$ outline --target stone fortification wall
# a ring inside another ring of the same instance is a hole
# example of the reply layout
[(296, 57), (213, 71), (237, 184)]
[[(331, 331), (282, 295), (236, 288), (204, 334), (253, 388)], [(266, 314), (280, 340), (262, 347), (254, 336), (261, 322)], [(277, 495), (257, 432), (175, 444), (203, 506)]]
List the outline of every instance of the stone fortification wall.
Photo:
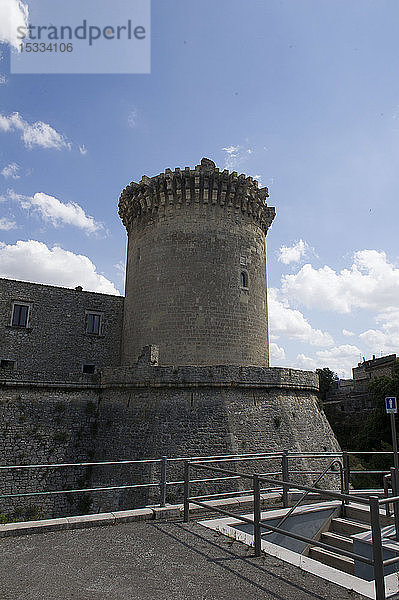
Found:
[[(65, 383), (64, 387), (38, 382), (23, 385), (21, 381), (3, 381), (0, 388), (0, 415), (3, 425), (3, 443), (0, 449), (0, 464), (23, 463), (44, 463), (154, 458), (164, 455), (174, 457), (270, 451), (280, 451), (284, 448), (297, 451), (338, 450), (338, 445), (325, 417), (317, 408), (317, 382), (314, 373), (285, 369), (238, 368), (234, 367), (181, 367), (177, 369), (147, 366), (127, 369), (108, 369), (101, 375), (102, 384)], [(57, 471), (45, 470), (36, 474), (16, 471), (6, 476), (2, 474), (1, 493), (41, 488), (54, 489), (149, 482), (158, 476), (158, 467), (146, 465), (137, 467), (69, 468)], [(152, 494), (127, 490), (115, 492), (27, 499), (12, 501), (0, 498), (0, 512), (11, 513), (17, 508), (31, 508), (51, 515), (134, 507), (156, 499), (157, 492), (155, 488)], [(177, 462), (169, 467), (168, 479), (181, 480), (183, 463)], [(255, 468), (262, 470), (279, 470), (280, 466), (270, 461)], [(179, 500), (179, 488), (169, 488), (168, 501)], [(313, 461), (302, 461), (301, 468), (313, 468)], [(253, 470), (253, 464), (249, 463), (246, 468)]]
[[(28, 381), (28, 371), (66, 378), (71, 373), (82, 373), (84, 364), (93, 365), (96, 371), (103, 366), (116, 366), (120, 364), (120, 345), (122, 325), (123, 298), (110, 295), (4, 279), (0, 279), (0, 360), (14, 362), (13, 366), (16, 371), (25, 373), (24, 378)], [(26, 326), (17, 326), (12, 324), (14, 304), (27, 306), (29, 311)], [(88, 333), (87, 328), (87, 313), (99, 315), (101, 322), (98, 334)], [(8, 376), (5, 369), (0, 369), (0, 379)]]
[(226, 171), (220, 172), (211, 161), (204, 159), (195, 169), (171, 170), (153, 178), (143, 177), (140, 183), (132, 183), (121, 193), (119, 213), (128, 231), (128, 252), (122, 350), (122, 365), (135, 364), (143, 346), (154, 344), (159, 346), (159, 365), (249, 365), (268, 366), (268, 347), (265, 248), (265, 235), (275, 215), (275, 209), (266, 205), (267, 188), (260, 189), (252, 178)]

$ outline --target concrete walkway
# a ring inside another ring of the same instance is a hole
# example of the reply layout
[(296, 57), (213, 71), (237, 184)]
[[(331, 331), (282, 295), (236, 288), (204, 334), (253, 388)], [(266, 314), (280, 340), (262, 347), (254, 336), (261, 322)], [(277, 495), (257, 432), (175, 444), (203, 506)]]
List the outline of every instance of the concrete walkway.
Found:
[(68, 531), (64, 531), (0, 539), (1, 552), (0, 569), (0, 600), (309, 600), (359, 600), (362, 596), (322, 580), (269, 556), (253, 558), (253, 551), (242, 544), (206, 529), (196, 523), (167, 522), (151, 521)]

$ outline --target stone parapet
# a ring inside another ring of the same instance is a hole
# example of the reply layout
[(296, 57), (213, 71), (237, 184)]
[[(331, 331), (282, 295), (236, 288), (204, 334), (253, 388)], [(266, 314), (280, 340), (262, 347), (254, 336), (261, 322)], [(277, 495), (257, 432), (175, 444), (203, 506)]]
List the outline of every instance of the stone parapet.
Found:
[(266, 234), (275, 216), (275, 208), (267, 206), (265, 200), (269, 196), (267, 187), (258, 188), (258, 182), (251, 177), (226, 170), (220, 171), (210, 159), (202, 158), (201, 163), (191, 170), (188, 166), (183, 170), (178, 168), (173, 171), (169, 168), (163, 173), (153, 177), (143, 176), (139, 183), (131, 182), (122, 192), (119, 203), (119, 214), (127, 230), (136, 219), (153, 219), (166, 205), (214, 204), (250, 215), (253, 219)]

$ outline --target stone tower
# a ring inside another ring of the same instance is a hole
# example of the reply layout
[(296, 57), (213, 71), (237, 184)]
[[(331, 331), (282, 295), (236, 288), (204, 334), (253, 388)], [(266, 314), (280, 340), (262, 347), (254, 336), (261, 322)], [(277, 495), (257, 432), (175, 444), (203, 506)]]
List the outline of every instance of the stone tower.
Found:
[(139, 184), (132, 182), (120, 195), (119, 213), (128, 233), (126, 288), (122, 343), (122, 365), (135, 364), (143, 347), (153, 344), (159, 347), (159, 365), (232, 365), (265, 367), (269, 366), (267, 315), (265, 237), (275, 215), (275, 209), (266, 205), (267, 188), (259, 189), (256, 179), (225, 170), (221, 173), (212, 161), (203, 158), (200, 165), (190, 168), (170, 170), (151, 178), (143, 176)]

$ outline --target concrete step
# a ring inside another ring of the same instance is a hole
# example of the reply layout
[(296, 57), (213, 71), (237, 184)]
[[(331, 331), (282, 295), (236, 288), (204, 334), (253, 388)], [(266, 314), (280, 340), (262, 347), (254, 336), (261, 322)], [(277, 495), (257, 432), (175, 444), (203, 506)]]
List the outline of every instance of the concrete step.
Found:
[(347, 557), (336, 554), (318, 547), (311, 547), (309, 551), (309, 557), (318, 561), (324, 564), (332, 567), (346, 573), (350, 574), (354, 574), (354, 560)]
[(351, 538), (329, 531), (328, 532), (322, 533), (320, 541), (327, 544), (331, 545), (339, 549), (342, 549), (348, 551), (353, 551), (353, 541)]
[[(347, 505), (345, 511), (345, 518), (347, 518), (358, 521), (370, 524), (370, 513), (368, 507), (364, 506), (356, 505)], [(380, 512), (380, 522), (383, 527), (394, 523), (393, 517), (388, 517)]]
[(363, 523), (359, 521), (345, 518), (341, 517), (337, 517), (332, 519), (330, 529), (332, 532), (349, 536), (355, 534), (362, 533), (370, 530), (370, 525)]

